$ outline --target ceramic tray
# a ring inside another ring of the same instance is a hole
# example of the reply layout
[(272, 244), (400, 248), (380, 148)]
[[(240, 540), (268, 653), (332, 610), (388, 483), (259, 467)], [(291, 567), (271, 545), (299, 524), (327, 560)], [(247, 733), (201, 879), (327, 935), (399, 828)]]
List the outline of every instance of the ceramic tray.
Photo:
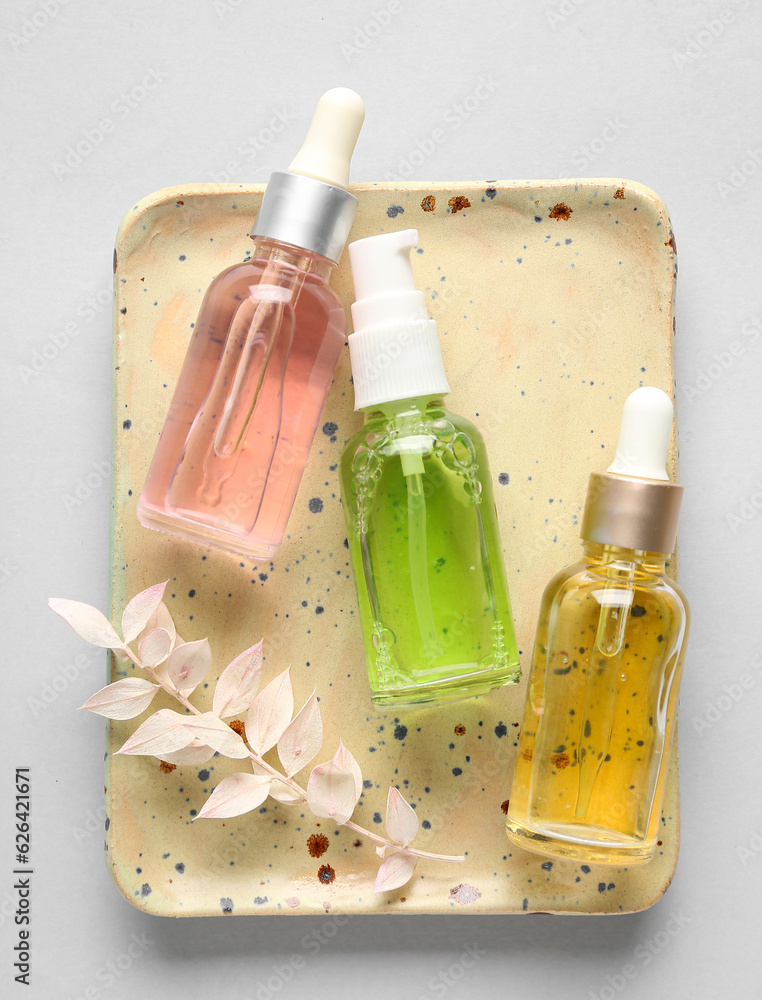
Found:
[[(115, 253), (115, 367), (112, 613), (141, 588), (168, 578), (167, 601), (184, 639), (210, 638), (216, 674), (242, 649), (265, 637), (264, 682), (291, 663), (297, 705), (317, 687), (326, 733), (320, 760), (330, 759), (341, 737), (361, 765), (366, 787), (353, 818), (379, 832), (389, 784), (398, 785), (423, 822), (415, 846), (435, 853), (466, 854), (465, 864), (422, 862), (405, 888), (377, 896), (371, 892), (379, 862), (371, 842), (297, 807), (267, 801), (260, 811), (226, 821), (190, 822), (217, 782), (239, 765), (222, 758), (164, 773), (155, 757), (107, 757), (107, 861), (124, 896), (146, 912), (175, 916), (337, 912), (386, 913), (620, 913), (646, 908), (660, 897), (671, 881), (678, 850), (677, 754), (673, 753), (657, 856), (645, 868), (615, 869), (546, 860), (508, 844), (501, 807), (508, 795), (526, 683), (445, 707), (385, 714), (371, 708), (339, 496), (337, 465), (343, 444), (362, 421), (354, 412), (348, 350), (339, 363), (282, 548), (273, 562), (257, 564), (145, 530), (137, 522), (136, 505), (205, 289), (215, 273), (251, 254), (249, 233), (263, 187), (207, 184), (165, 189), (136, 204), (120, 226)], [(653, 384), (671, 392), (675, 248), (666, 207), (653, 192), (633, 182), (598, 180), (355, 186), (360, 202), (352, 239), (413, 226), (421, 233), (414, 269), (438, 326), (452, 393), (448, 405), (476, 422), (487, 439), (524, 675), (528, 666), (541, 592), (552, 574), (579, 557), (578, 522), (590, 470), (603, 470), (612, 458), (622, 401), (637, 385)], [(353, 297), (347, 253), (331, 282), (348, 309)], [(120, 746), (143, 718), (110, 725), (110, 751)], [(331, 846), (318, 862), (308, 852), (307, 838), (325, 832)], [(317, 878), (323, 862), (336, 872), (330, 885)], [(195, 701), (210, 709), (211, 687)], [(112, 678), (123, 675), (125, 665), (112, 663)]]

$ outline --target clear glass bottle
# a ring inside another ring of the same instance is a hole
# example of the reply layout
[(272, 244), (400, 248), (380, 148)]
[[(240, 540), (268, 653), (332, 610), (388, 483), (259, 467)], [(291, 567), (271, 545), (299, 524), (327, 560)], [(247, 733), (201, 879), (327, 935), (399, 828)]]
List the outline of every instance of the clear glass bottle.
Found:
[(373, 703), (381, 707), (400, 708), (471, 696), (519, 679), (518, 655), (485, 443), (473, 423), (446, 410), (441, 397), (448, 391), (435, 324), (426, 316), (424, 296), (415, 289), (408, 250), (419, 241), (416, 230), (359, 240), (349, 247), (358, 302), (352, 308), (355, 331), (349, 338), (357, 409), (365, 410), (366, 422), (346, 445), (341, 458), (341, 487)]
[(345, 341), (346, 315), (328, 282), (346, 241), (358, 201), (347, 191), (349, 162), (364, 115), (361, 99), (353, 92), (339, 87), (321, 97), (304, 145), (287, 172), (272, 175), (254, 226), (252, 260), (229, 267), (213, 280), (204, 299), (175, 392), (138, 506), (138, 516), (143, 525), (255, 559), (271, 558), (280, 546), (336, 364)]
[(507, 832), (514, 844), (549, 856), (627, 866), (645, 863), (652, 858), (657, 842), (689, 622), (688, 605), (679, 587), (665, 574), (675, 543), (682, 488), (667, 481), (664, 470), (672, 416), (672, 401), (660, 390), (645, 387), (630, 395), (625, 406), (616, 460), (606, 473), (592, 475), (582, 525), (584, 559), (554, 576), (543, 595), (508, 811)]

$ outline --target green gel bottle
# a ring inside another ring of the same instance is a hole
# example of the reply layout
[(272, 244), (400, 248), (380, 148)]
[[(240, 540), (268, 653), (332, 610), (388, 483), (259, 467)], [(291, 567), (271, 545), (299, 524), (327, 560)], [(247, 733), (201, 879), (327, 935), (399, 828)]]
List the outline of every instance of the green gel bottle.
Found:
[(352, 308), (354, 331), (349, 338), (356, 408), (365, 412), (365, 423), (346, 445), (341, 458), (341, 487), (373, 703), (382, 708), (404, 708), (477, 695), (519, 679), (519, 662), (485, 443), (475, 425), (445, 409), (443, 397), (449, 392), (435, 322), (427, 316), (424, 294), (416, 289), (409, 252), (418, 242), (418, 232), (408, 230), (359, 240), (349, 246), (356, 300)]

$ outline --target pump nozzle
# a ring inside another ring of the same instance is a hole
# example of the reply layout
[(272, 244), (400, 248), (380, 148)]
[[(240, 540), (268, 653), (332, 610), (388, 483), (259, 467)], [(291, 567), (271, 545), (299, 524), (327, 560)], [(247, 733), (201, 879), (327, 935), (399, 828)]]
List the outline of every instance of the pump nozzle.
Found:
[(614, 460), (606, 472), (618, 475), (665, 481), (669, 479), (665, 468), (673, 416), (673, 406), (670, 397), (663, 391), (655, 387), (641, 387), (630, 394), (624, 404)]
[(364, 119), (365, 111), (362, 99), (351, 89), (339, 87), (328, 91), (318, 101), (305, 141), (288, 169), (289, 173), (303, 175), (337, 187), (348, 189), (350, 162)]

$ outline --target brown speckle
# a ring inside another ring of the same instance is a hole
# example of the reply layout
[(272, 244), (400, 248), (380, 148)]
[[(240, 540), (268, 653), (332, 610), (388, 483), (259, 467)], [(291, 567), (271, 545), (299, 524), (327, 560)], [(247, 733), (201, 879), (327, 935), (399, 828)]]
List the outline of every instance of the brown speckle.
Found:
[(318, 879), (325, 884), (331, 883), (335, 878), (335, 870), (329, 865), (325, 864), (320, 867), (317, 874)]
[(662, 846), (663, 843), (662, 840), (658, 840), (657, 842), (657, 846)]
[(531, 747), (525, 747), (523, 751), (522, 756), (525, 761), (531, 761), (533, 756), (533, 752)]
[(510, 801), (511, 800), (507, 799), (501, 804), (501, 810), (503, 813), (507, 815), (508, 810), (510, 802)]
[(562, 202), (560, 202), (553, 206), (549, 213), (549, 218), (557, 220), (562, 220), (567, 221), (570, 217), (573, 211), (569, 206)]
[(182, 206), (184, 205), (184, 201), (182, 200), (177, 200), (176, 204), (178, 205), (176, 206)]
[(453, 214), (471, 207), (469, 199), (463, 196), (456, 196), (449, 199), (448, 204)]
[(454, 734), (461, 736), (466, 734), (466, 727), (462, 724), (457, 724), (454, 728)]
[(400, 897), (400, 902), (402, 903), (406, 902), (406, 897)]
[(551, 763), (559, 770), (563, 770), (569, 765), (570, 761), (569, 754), (562, 752), (558, 753), (552, 754), (550, 758)]
[(329, 844), (329, 840), (327, 836), (322, 834), (313, 834), (307, 839), (307, 844), (310, 856), (314, 858), (319, 858), (328, 850)]
[(362, 841), (358, 838), (353, 843), (354, 848), (358, 848), (362, 845)]
[(669, 246), (676, 255), (677, 251), (676, 244), (674, 233), (671, 233), (668, 241), (665, 241), (665, 246)]
[(113, 256), (113, 273), (116, 273), (117, 267), (117, 251), (118, 250), (114, 249)]
[(421, 203), (421, 207), (424, 212), (431, 212), (435, 210), (436, 204), (436, 197), (433, 195), (427, 195), (422, 199)]
[(163, 773), (168, 774), (176, 769), (177, 765), (161, 760), (160, 763), (160, 769)]
[(625, 200), (624, 187), (620, 187), (615, 190), (613, 198), (620, 200)]
[(235, 719), (229, 723), (230, 728), (243, 738), (245, 738), (245, 727), (244, 723), (240, 720)]

